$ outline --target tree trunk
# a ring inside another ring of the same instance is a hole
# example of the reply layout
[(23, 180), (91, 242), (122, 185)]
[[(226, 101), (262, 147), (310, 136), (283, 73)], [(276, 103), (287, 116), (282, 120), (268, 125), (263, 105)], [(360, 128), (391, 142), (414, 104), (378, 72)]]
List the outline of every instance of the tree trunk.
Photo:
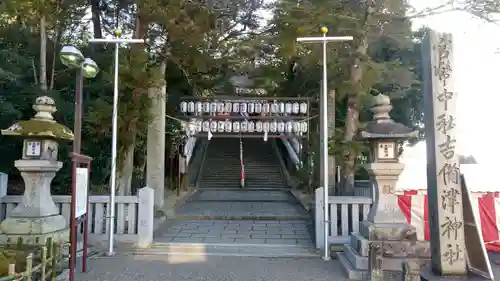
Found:
[[(119, 151), (123, 152), (119, 154), (120, 159), (119, 163), (117, 176), (118, 188), (118, 193), (122, 195), (126, 195), (130, 194), (134, 167), (134, 154), (138, 130), (143, 129), (139, 127), (139, 121), (142, 117), (143, 93), (138, 84), (138, 89), (133, 89), (131, 95), (131, 101), (127, 108), (124, 119), (121, 123), (120, 130), (122, 137), (121, 142)], [(129, 64), (130, 69), (142, 69), (144, 61), (138, 58), (144, 50), (144, 46), (137, 44), (132, 44), (131, 48)], [(141, 39), (145, 36), (147, 29), (147, 23), (142, 13), (142, 8), (138, 7), (135, 30), (133, 38)]]
[[(350, 83), (352, 87), (351, 91), (348, 95), (346, 120), (344, 136), (344, 142), (350, 144), (354, 139), (358, 131), (359, 125), (359, 117), (361, 98), (363, 91), (362, 79), (365, 66), (364, 60), (367, 54), (368, 44), (368, 35), (366, 29), (359, 40), (359, 43), (356, 49), (356, 56), (351, 67), (350, 76)], [(344, 160), (342, 172), (342, 195), (354, 195), (355, 167), (357, 156), (357, 152), (349, 145), (344, 154)], [(368, 7), (366, 13), (367, 13), (363, 27), (365, 27), (373, 11), (373, 7)]]
[(124, 156), (120, 171), (117, 174), (117, 192), (119, 196), (127, 195), (131, 195), (132, 186), (132, 182), (134, 167), (135, 137), (134, 135), (134, 139), (133, 143), (128, 146), (123, 155)]
[[(327, 101), (327, 113), (328, 135), (329, 139), (333, 141), (335, 137), (335, 112), (336, 108), (335, 103), (335, 92), (334, 88), (328, 92)], [(330, 155), (329, 153), (328, 157), (328, 161), (329, 167), (328, 171), (329, 181), (329, 187), (331, 188), (330, 193), (333, 194), (334, 192), (336, 179), (335, 176), (336, 166), (335, 155)]]
[[(362, 91), (361, 79), (363, 74), (364, 66), (361, 58), (366, 55), (368, 46), (367, 35), (360, 39), (360, 43), (356, 51), (357, 56), (351, 69), (350, 81), (354, 87), (354, 91), (348, 95), (348, 105), (344, 136), (344, 140), (347, 144), (353, 141), (357, 133), (359, 126), (359, 115)], [(355, 164), (357, 156), (357, 152), (349, 146), (344, 156), (345, 159), (342, 171), (343, 182), (342, 187), (343, 195), (354, 195), (354, 186)]]
[(155, 193), (155, 207), (163, 207), (164, 201), (165, 179), (165, 126), (166, 104), (166, 87), (164, 78), (166, 69), (166, 59), (160, 64), (159, 69), (163, 82), (157, 87), (149, 88), (148, 95), (151, 101), (151, 119), (148, 124), (147, 135), (147, 159), (146, 182), (147, 186), (154, 189)]
[[(92, 18), (93, 28), (94, 38), (102, 38), (102, 34), (101, 21), (100, 15), (101, 11), (99, 7), (100, 0), (91, 0), (91, 8)], [(97, 46), (101, 46), (101, 44), (92, 44)]]
[(40, 54), (39, 77), (39, 85), (42, 91), (45, 92), (47, 91), (47, 38), (46, 23), (46, 19), (44, 15), (41, 15), (40, 22)]

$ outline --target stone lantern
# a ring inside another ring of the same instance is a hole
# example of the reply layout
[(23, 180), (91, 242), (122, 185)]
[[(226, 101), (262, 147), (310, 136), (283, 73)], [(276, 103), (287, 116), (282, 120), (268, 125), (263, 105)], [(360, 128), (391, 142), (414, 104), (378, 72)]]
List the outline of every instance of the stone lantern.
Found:
[(17, 122), (1, 133), (5, 136), (17, 136), (23, 138), (23, 144), (22, 159), (15, 161), (14, 165), (20, 171), (25, 184), (25, 190), (20, 203), (14, 208), (9, 217), (0, 224), (0, 231), (2, 240), (13, 241), (19, 237), (23, 238), (24, 243), (28, 244), (45, 243), (46, 239), (50, 237), (55, 241), (63, 241), (67, 239), (68, 231), (66, 218), (61, 215), (51, 196), (51, 182), (62, 166), (62, 162), (57, 161), (58, 147), (58, 141), (64, 140), (70, 141), (74, 138), (71, 130), (63, 125), (56, 122), (52, 115), (56, 110), (55, 102), (52, 98), (45, 96), (37, 98), (33, 109), (37, 112), (31, 120)]
[(368, 221), (374, 223), (405, 223), (408, 222), (398, 206), (398, 198), (393, 194), (396, 183), (400, 175), (404, 169), (404, 164), (399, 162), (399, 146), (401, 142), (418, 136), (418, 132), (411, 129), (402, 124), (394, 122), (390, 117), (389, 113), (392, 109), (389, 96), (378, 94), (374, 99), (374, 105), (371, 110), (373, 114), (373, 121), (369, 123), (365, 129), (359, 134), (358, 139), (370, 142), (372, 147), (371, 158), (371, 162), (363, 166), (367, 171), (375, 185), (374, 201), (368, 217)]
[[(390, 118), (389, 113), (392, 109), (389, 96), (378, 94), (374, 99), (374, 105), (371, 110), (374, 115), (373, 119), (359, 135), (358, 139), (370, 142), (372, 149), (371, 161), (363, 166), (367, 171), (375, 187), (374, 194), (374, 200), (367, 219), (359, 224), (359, 233), (352, 233), (350, 244), (346, 245), (343, 253), (338, 257), (352, 280), (365, 280), (367, 274), (371, 275), (370, 280), (389, 280), (380, 278), (380, 273), (385, 270), (402, 272), (404, 262), (418, 261), (429, 257), (429, 244), (425, 241), (417, 241), (415, 228), (408, 224), (406, 218), (400, 209), (398, 203), (398, 197), (394, 192), (397, 180), (404, 168), (404, 164), (399, 162), (399, 148), (400, 142), (418, 136), (418, 132), (411, 129), (402, 124), (397, 123)], [(376, 253), (377, 259), (369, 255), (371, 249), (378, 249)]]

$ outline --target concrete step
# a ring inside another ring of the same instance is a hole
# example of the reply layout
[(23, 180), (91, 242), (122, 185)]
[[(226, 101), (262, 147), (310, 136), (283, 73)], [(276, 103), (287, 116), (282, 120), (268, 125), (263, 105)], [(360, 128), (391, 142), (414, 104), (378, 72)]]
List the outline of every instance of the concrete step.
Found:
[(273, 258), (296, 257), (303, 257), (317, 258), (319, 255), (315, 249), (309, 246), (299, 245), (272, 245), (268, 244), (264, 245), (252, 244), (240, 244), (198, 243), (182, 243), (166, 242), (164, 243), (155, 243), (150, 248), (144, 249), (135, 249), (132, 254), (141, 255), (159, 255), (185, 257), (189, 257), (220, 256), (257, 257)]

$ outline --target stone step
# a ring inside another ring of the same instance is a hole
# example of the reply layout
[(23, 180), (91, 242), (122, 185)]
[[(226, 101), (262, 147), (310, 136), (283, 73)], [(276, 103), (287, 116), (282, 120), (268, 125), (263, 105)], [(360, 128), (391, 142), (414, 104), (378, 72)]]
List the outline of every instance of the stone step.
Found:
[(349, 280), (358, 281), (367, 280), (367, 275), (368, 271), (366, 271), (356, 270), (353, 266), (345, 256), (346, 255), (342, 252), (338, 252), (337, 254), (336, 252), (337, 257)]
[(234, 220), (267, 221), (277, 221), (281, 220), (292, 221), (307, 221), (311, 220), (311, 216), (307, 214), (302, 215), (279, 215), (281, 216), (273, 215), (175, 215), (167, 217), (170, 220)]
[(135, 249), (132, 254), (141, 255), (160, 255), (184, 257), (198, 257), (202, 258), (206, 256), (230, 256), (276, 258), (293, 257), (306, 257), (315, 258), (319, 255), (315, 249), (309, 246), (297, 245), (274, 245), (268, 244), (264, 245), (252, 244), (236, 244), (208, 243), (180, 243), (167, 242), (163, 243), (155, 243), (150, 248), (144, 249)]

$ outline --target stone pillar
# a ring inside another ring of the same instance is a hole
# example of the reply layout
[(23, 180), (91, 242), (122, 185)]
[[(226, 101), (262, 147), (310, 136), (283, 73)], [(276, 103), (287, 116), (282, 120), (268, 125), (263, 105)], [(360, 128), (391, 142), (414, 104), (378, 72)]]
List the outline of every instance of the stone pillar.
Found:
[(66, 238), (59, 236), (68, 234), (64, 231), (67, 224), (66, 218), (59, 214), (59, 209), (55, 204), (51, 196), (51, 183), (57, 172), (62, 166), (61, 162), (51, 162), (47, 160), (19, 160), (15, 162), (15, 167), (20, 171), (25, 183), (25, 191), (20, 202), (7, 219), (0, 224), (0, 231), (9, 238), (23, 237), (25, 243), (35, 242), (34, 239), (39, 238), (42, 244), (47, 237)]
[(54, 121), (52, 115), (56, 110), (54, 101), (49, 97), (39, 97), (33, 107), (37, 113), (33, 119), (26, 121), (21, 121), (2, 131), (2, 135), (24, 137), (23, 154), (22, 159), (15, 161), (15, 167), (20, 171), (25, 183), (25, 190), (21, 201), (8, 217), (0, 225), (0, 238), (1, 242), (16, 241), (20, 236), (25, 244), (44, 244), (50, 236), (54, 241), (62, 242), (67, 241), (69, 232), (66, 218), (59, 214), (61, 210), (54, 204), (51, 194), (51, 182), (62, 166), (61, 162), (57, 161), (58, 145), (57, 139), (72, 140), (74, 135), (68, 128)]
[(407, 224), (406, 218), (401, 211), (398, 204), (398, 198), (394, 191), (397, 180), (404, 168), (404, 164), (398, 162), (398, 141), (414, 137), (417, 133), (401, 124), (396, 123), (390, 118), (389, 113), (392, 108), (389, 98), (383, 94), (374, 98), (375, 104), (372, 110), (374, 114), (374, 121), (369, 123), (365, 131), (361, 132), (358, 139), (370, 141), (373, 146), (371, 163), (364, 166), (370, 175), (375, 187), (374, 200), (367, 219), (359, 224), (359, 233), (352, 233), (350, 244), (344, 246), (344, 252), (338, 255), (343, 266), (351, 280), (393, 280), (388, 276), (401, 275), (403, 269), (403, 262), (413, 261), (418, 262), (427, 261), (429, 257), (429, 244), (425, 241), (417, 241), (415, 228)]
[(381, 223), (389, 223), (406, 224), (407, 222), (406, 218), (400, 209), (398, 203), (398, 198), (393, 192), (397, 181), (404, 168), (404, 164), (400, 163), (371, 163), (364, 165), (364, 167), (370, 175), (371, 181), (375, 183), (374, 198), (375, 199), (368, 217), (368, 222), (380, 224)]
[[(487, 278), (473, 276), (467, 260), (468, 247), (473, 247), (466, 244), (464, 213), (464, 199), (469, 200), (464, 197), (460, 174), (459, 156), (456, 150), (458, 133), (456, 127), (457, 116), (456, 105), (458, 96), (454, 89), (453, 72), (454, 66), (453, 61), (452, 34), (434, 32), (429, 30), (422, 45), (422, 65), (424, 84), (424, 97), (427, 161), (427, 182), (429, 221), (432, 258), (430, 266), (423, 267), (421, 273), (421, 280), (427, 281), (442, 280), (491, 280)], [(469, 261), (482, 259), (486, 263), (490, 262), (484, 250), (476, 252), (474, 256), (469, 256)], [(474, 226), (468, 225), (468, 229), (473, 229)], [(481, 230), (474, 229), (477, 235)], [(482, 256), (478, 256), (481, 251)]]

